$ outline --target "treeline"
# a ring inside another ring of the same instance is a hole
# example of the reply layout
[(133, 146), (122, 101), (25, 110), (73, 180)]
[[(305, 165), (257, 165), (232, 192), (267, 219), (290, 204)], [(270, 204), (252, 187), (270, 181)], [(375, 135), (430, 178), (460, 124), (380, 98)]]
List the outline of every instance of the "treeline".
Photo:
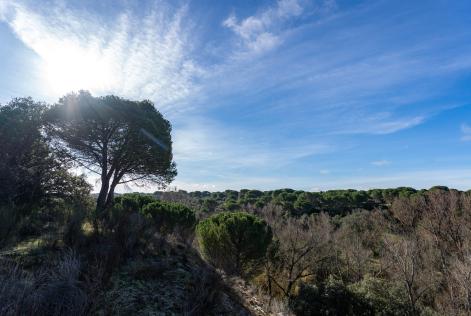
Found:
[[(395, 199), (417, 195), (421, 195), (427, 192), (428, 190), (417, 190), (408, 186), (388, 189), (354, 190), (331, 190), (320, 192), (312, 192), (289, 189), (281, 189), (269, 191), (264, 191), (243, 189), (239, 191), (231, 190), (220, 192), (198, 191), (188, 192), (183, 190), (175, 191), (156, 191), (153, 195), (159, 199), (178, 201), (192, 207), (202, 213), (211, 213), (217, 211), (234, 211), (249, 206), (261, 208), (269, 204), (273, 204), (282, 207), (285, 211), (289, 211), (292, 215), (313, 214), (325, 212), (331, 216), (346, 216), (354, 210), (368, 210), (388, 208)], [(437, 186), (429, 190), (450, 190), (446, 187)]]
[[(429, 190), (416, 191), (412, 189), (376, 190), (361, 193), (372, 199), (372, 194), (384, 193), (373, 210), (359, 208), (355, 203), (349, 211), (344, 203), (353, 199), (339, 198), (339, 204), (346, 208), (341, 217), (337, 212), (307, 212), (303, 214), (295, 214), (275, 197), (283, 193), (304, 196), (308, 193), (285, 190), (258, 193), (258, 198), (271, 196), (272, 200), (261, 205), (256, 203), (239, 204), (239, 210), (225, 211), (222, 196), (235, 198), (234, 191), (207, 194), (178, 192), (157, 193), (162, 198), (172, 198), (175, 202), (178, 196), (182, 197), (182, 203), (195, 202), (193, 195), (198, 196), (198, 203), (203, 204), (209, 198), (220, 198), (213, 215), (206, 214), (204, 208), (200, 216), (204, 218), (197, 227), (199, 246), (206, 259), (227, 272), (239, 275), (268, 295), (272, 300), (286, 302), (291, 312), (297, 315), (468, 315), (471, 311), (470, 299), (471, 295), (471, 254), (469, 246), (471, 242), (471, 193), (440, 187), (435, 187)], [(318, 196), (358, 196), (355, 190), (314, 193)], [(237, 204), (247, 196), (248, 189), (238, 193)]]

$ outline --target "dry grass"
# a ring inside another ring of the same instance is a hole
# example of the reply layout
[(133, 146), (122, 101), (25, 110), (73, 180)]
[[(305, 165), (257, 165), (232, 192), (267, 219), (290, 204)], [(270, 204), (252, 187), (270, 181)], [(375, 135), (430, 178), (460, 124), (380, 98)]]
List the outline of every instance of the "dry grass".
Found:
[(76, 255), (72, 252), (65, 252), (54, 265), (42, 268), (33, 273), (23, 270), (19, 265), (12, 261), (2, 259), (0, 273), (0, 315), (84, 315), (87, 304), (87, 297), (80, 285), (79, 279), (80, 269), (80, 262)]

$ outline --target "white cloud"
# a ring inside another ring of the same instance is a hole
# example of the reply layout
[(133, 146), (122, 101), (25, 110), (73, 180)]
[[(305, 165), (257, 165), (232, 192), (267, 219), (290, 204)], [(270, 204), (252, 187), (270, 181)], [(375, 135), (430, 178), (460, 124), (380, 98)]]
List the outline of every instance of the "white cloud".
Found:
[(408, 118), (404, 118), (399, 120), (389, 121), (383, 122), (378, 124), (375, 128), (375, 130), (370, 131), (375, 134), (388, 134), (393, 133), (398, 131), (416, 126), (420, 124), (425, 120), (422, 116), (417, 116), (419, 117)]
[(379, 116), (370, 113), (370, 117), (366, 116), (357, 120), (362, 124), (354, 123), (350, 127), (346, 124), (339, 130), (334, 133), (337, 134), (379, 134), (377, 135), (385, 134), (389, 134), (397, 132), (406, 129), (414, 127), (421, 124), (425, 121), (425, 117), (421, 116), (414, 117), (408, 118), (409, 117), (399, 118), (392, 118), (388, 116)]
[(375, 161), (372, 161), (371, 164), (375, 166), (380, 166), (378, 167), (389, 165), (391, 164), (391, 161), (387, 160), (379, 160)]
[(188, 18), (186, 6), (176, 10), (160, 3), (143, 17), (139, 17), (128, 11), (112, 18), (110, 22), (103, 21), (103, 17), (95, 16), (89, 12), (75, 11), (63, 6), (54, 6), (46, 12), (38, 8), (32, 8), (18, 3), (2, 2), (0, 14), (23, 43), (30, 48), (41, 58), (43, 82), (52, 100), (72, 90), (86, 89), (96, 94), (114, 93), (131, 98), (145, 98), (155, 100), (161, 107), (179, 101), (195, 89), (194, 78), (200, 75), (203, 71), (192, 58), (192, 47), (190, 40), (193, 35), (185, 26), (184, 21)]
[(318, 172), (322, 175), (326, 175), (331, 173), (330, 170), (324, 169), (323, 169)]
[(278, 0), (275, 6), (266, 9), (258, 14), (251, 16), (239, 21), (235, 15), (231, 14), (223, 23), (224, 26), (230, 29), (241, 38), (246, 47), (250, 52), (259, 53), (269, 50), (280, 44), (282, 40), (280, 34), (280, 25), (290, 18), (300, 16), (303, 12), (303, 8), (297, 0)]

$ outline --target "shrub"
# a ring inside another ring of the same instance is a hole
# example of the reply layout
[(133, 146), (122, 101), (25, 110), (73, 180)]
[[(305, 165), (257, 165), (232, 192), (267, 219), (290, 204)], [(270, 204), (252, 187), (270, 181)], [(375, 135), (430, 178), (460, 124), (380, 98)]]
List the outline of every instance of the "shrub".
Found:
[(150, 195), (134, 193), (128, 193), (130, 194), (126, 194), (116, 197), (115, 200), (115, 204), (119, 204), (127, 211), (138, 211), (142, 209), (145, 205), (152, 203), (156, 201), (156, 199)]
[(196, 222), (196, 217), (194, 212), (187, 207), (181, 204), (156, 201), (146, 205), (142, 209), (142, 214), (148, 218), (150, 218), (157, 229), (161, 234), (166, 235), (172, 233), (177, 233), (183, 241), (187, 241), (192, 236)]
[(326, 281), (318, 286), (301, 283), (298, 294), (291, 302), (292, 309), (295, 315), (376, 315), (370, 306), (350, 292), (343, 282), (330, 276)]
[(109, 230), (117, 230), (119, 226), (126, 225), (129, 220), (131, 215), (136, 218), (136, 214), (141, 213), (143, 207), (148, 204), (152, 203), (156, 201), (152, 196), (143, 194), (133, 193), (125, 194), (119, 196), (114, 199), (114, 203), (109, 213), (106, 213), (104, 218), (106, 226)]
[(197, 234), (200, 247), (204, 257), (214, 265), (225, 270), (228, 273), (241, 275), (249, 272), (249, 267), (256, 267), (262, 257), (263, 258), (272, 239), (272, 234), (271, 229), (266, 222), (255, 216), (244, 212), (223, 212), (212, 216), (198, 224), (197, 229)]
[(400, 284), (397, 282), (384, 280), (367, 275), (359, 282), (349, 285), (348, 288), (356, 297), (371, 306), (374, 311), (374, 315), (405, 315), (409, 313), (407, 305), (407, 295)]

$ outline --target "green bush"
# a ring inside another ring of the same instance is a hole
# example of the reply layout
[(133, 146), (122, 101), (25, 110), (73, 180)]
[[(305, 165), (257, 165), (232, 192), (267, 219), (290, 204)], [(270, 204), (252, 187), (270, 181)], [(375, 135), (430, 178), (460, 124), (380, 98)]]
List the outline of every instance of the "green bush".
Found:
[(348, 286), (349, 291), (353, 293), (357, 298), (363, 301), (374, 310), (374, 315), (406, 315), (410, 313), (407, 307), (408, 306), (407, 295), (401, 285), (397, 282), (376, 278), (368, 275), (359, 282), (352, 284)]
[(227, 200), (222, 206), (222, 208), (226, 211), (235, 211), (240, 209), (240, 206), (238, 202), (234, 200)]
[(116, 197), (115, 200), (115, 204), (119, 204), (122, 206), (124, 210), (129, 211), (139, 211), (146, 205), (156, 201), (156, 199), (150, 195), (135, 193), (129, 193)]
[(129, 252), (139, 243), (146, 246), (148, 240), (158, 231), (162, 237), (174, 233), (179, 240), (185, 242), (190, 242), (194, 234), (194, 229), (196, 222), (196, 217), (193, 211), (181, 204), (165, 202), (160, 201), (149, 195), (133, 193), (131, 194), (125, 194), (117, 197), (106, 222), (110, 232), (114, 232), (115, 237), (122, 248)]
[(271, 229), (266, 222), (255, 216), (244, 212), (223, 212), (212, 216), (198, 224), (197, 229), (197, 234), (200, 247), (204, 257), (214, 265), (225, 270), (227, 272), (242, 275), (246, 274), (259, 263), (261, 258), (263, 258), (272, 239), (272, 234)]
[(129, 219), (129, 215), (136, 213), (140, 213), (145, 205), (152, 203), (156, 201), (156, 199), (149, 195), (143, 194), (133, 193), (129, 193), (118, 196), (114, 200), (114, 204), (109, 213), (107, 213), (104, 219), (107, 227), (111, 230), (115, 230), (119, 224), (125, 224)]
[(362, 300), (356, 297), (345, 285), (342, 281), (330, 276), (326, 281), (318, 286), (309, 284), (302, 283), (299, 288), (298, 295), (290, 302), (292, 310), (295, 315), (303, 315), (301, 316), (313, 315), (376, 315), (372, 307)]
[(157, 201), (145, 205), (142, 209), (142, 214), (146, 217), (150, 219), (161, 234), (166, 235), (172, 233), (177, 233), (183, 241), (187, 241), (193, 234), (196, 221), (195, 213), (187, 207), (181, 204)]

